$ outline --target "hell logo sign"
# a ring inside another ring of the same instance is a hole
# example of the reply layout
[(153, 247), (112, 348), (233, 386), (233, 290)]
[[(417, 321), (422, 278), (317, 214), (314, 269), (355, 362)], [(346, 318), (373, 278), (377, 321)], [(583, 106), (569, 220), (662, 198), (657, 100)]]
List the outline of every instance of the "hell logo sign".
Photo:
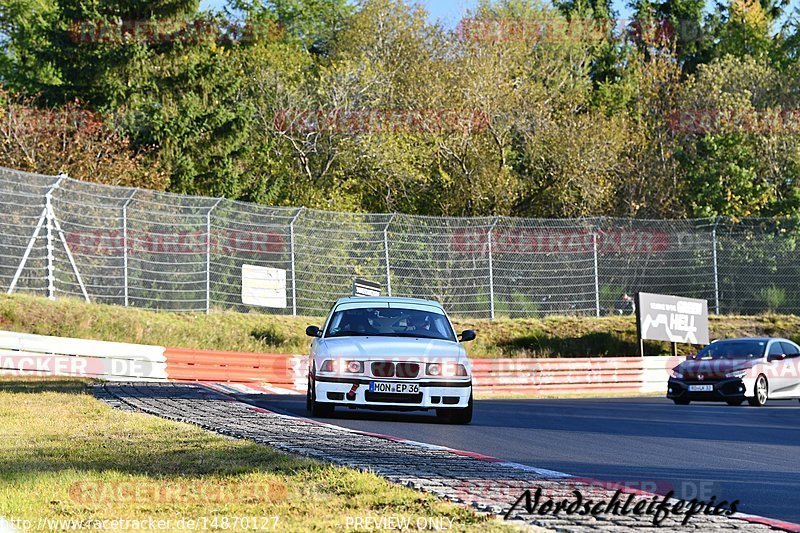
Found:
[(646, 293), (637, 293), (637, 323), (641, 339), (677, 343), (700, 344), (709, 344), (708, 316), (708, 302), (704, 300)]

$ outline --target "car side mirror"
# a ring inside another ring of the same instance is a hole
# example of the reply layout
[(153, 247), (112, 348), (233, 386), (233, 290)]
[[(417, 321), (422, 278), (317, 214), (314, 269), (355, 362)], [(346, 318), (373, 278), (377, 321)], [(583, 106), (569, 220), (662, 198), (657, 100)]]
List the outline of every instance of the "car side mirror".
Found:
[(781, 361), (787, 358), (785, 354), (775, 354), (773, 355), (768, 356), (768, 361), (773, 361), (777, 360)]
[(312, 337), (321, 337), (321, 332), (318, 326), (308, 326), (306, 329), (306, 335)]
[(459, 337), (461, 342), (467, 342), (475, 340), (476, 336), (477, 336), (475, 331), (473, 330), (464, 330)]

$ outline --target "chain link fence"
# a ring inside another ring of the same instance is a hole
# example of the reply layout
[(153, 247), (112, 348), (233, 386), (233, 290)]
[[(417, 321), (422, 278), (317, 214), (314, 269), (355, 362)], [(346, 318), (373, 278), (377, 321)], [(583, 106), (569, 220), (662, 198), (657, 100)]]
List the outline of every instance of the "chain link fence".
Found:
[[(325, 314), (335, 298), (350, 294), (355, 276), (382, 282), (385, 294), (439, 299), (454, 316), (480, 318), (562, 315), (596, 316), (617, 312), (621, 295), (644, 291), (708, 299), (710, 310), (725, 314), (753, 314), (768, 311), (797, 313), (800, 309), (799, 224), (795, 219), (749, 219), (737, 222), (721, 219), (684, 220), (465, 218), (443, 218), (388, 214), (359, 214), (263, 206), (222, 199), (194, 197), (138, 189), (97, 185), (59, 176), (38, 175), (0, 168), (0, 289), (7, 293), (28, 292), (54, 297), (71, 296), (94, 302), (160, 310), (202, 312), (218, 309), (318, 316)], [(286, 307), (280, 308), (253, 307), (242, 303), (242, 265), (280, 269), (286, 272)]]

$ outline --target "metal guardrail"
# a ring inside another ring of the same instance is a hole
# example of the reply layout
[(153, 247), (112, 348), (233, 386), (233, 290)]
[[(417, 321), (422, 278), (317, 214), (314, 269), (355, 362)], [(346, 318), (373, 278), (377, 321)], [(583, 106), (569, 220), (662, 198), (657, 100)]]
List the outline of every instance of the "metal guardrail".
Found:
[(164, 347), (37, 335), (0, 331), (0, 373), (91, 377), (109, 380), (162, 381), (167, 380), (167, 361)]

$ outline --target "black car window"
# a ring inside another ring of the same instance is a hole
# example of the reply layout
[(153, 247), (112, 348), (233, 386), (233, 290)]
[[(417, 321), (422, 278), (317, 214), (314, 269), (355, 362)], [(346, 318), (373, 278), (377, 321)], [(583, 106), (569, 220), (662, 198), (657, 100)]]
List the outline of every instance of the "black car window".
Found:
[(330, 319), (325, 334), (325, 338), (369, 336), (422, 338), (444, 340), (457, 342), (455, 335), (445, 315), (439, 312), (418, 309), (365, 307), (348, 309), (334, 312)]
[(780, 342), (783, 348), (783, 352), (788, 357), (792, 358), (800, 356), (800, 350), (794, 345), (790, 343)]
[(722, 359), (738, 360), (741, 359), (748, 360), (763, 357), (766, 349), (766, 341), (762, 340), (732, 340), (728, 341), (719, 341), (711, 344), (698, 353), (697, 359), (704, 360), (713, 359), (711, 360)]
[(778, 355), (782, 355), (785, 353), (782, 345), (780, 342), (776, 342), (772, 344), (771, 343), (768, 354), (769, 356)]

